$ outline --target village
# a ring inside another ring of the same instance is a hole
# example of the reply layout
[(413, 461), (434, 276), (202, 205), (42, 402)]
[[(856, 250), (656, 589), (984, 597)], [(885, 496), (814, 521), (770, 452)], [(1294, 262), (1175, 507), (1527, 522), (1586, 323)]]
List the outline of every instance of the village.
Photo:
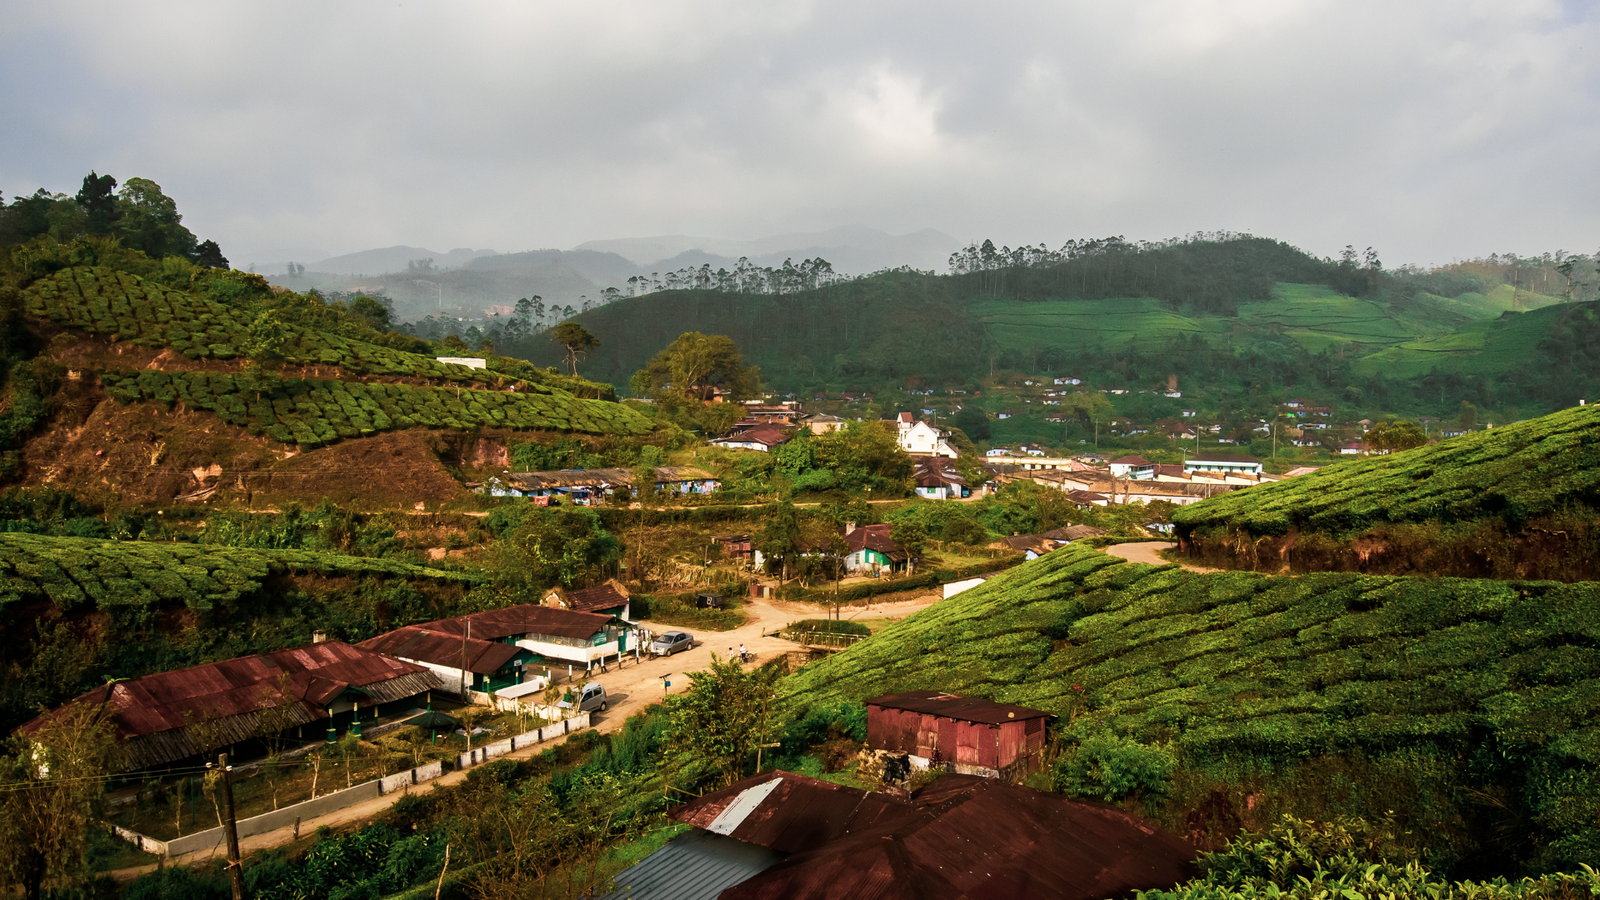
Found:
[[(982, 546), (986, 558), (962, 567), (935, 561), (923, 541), (901, 545), (890, 522), (845, 521), (829, 535), (815, 532), (784, 553), (757, 531), (714, 534), (717, 575), (703, 570), (691, 606), (715, 615), (737, 608), (738, 623), (707, 628), (653, 620), (650, 597), (636, 598), (624, 572), (590, 585), (551, 588), (537, 601), (405, 626), (350, 644), (317, 632), (299, 647), (112, 682), (24, 725), (18, 733), (38, 733), (85, 705), (108, 711), (122, 749), (107, 819), (123, 841), (166, 862), (193, 864), (227, 852), (228, 824), (213, 799), (210, 762), (224, 753), (231, 768), (232, 828), (246, 850), (290, 845), (321, 827), (370, 818), (411, 793), (456, 783), (464, 774), (492, 760), (529, 758), (586, 731), (608, 732), (690, 686), (707, 656), (750, 668), (775, 665), (787, 672), (846, 649), (871, 631), (984, 583), (993, 573), (1083, 540), (1102, 539), (1108, 529), (1080, 523), (1007, 535)], [(776, 454), (788, 443), (870, 425), (883, 429), (910, 463), (912, 503), (971, 505), (1019, 486), (1048, 492), (1068, 508), (1090, 511), (1115, 507), (1166, 509), (1312, 471), (1307, 466), (1274, 475), (1252, 456), (1210, 451), (1165, 464), (1134, 455), (1061, 454), (1028, 444), (964, 457), (955, 434), (907, 411), (873, 424), (803, 409), (799, 401), (749, 400), (728, 433), (705, 444), (715, 454)], [(1021, 784), (1040, 769), (1047, 712), (924, 691), (872, 701), (866, 746), (880, 779), (902, 781), (931, 766), (973, 780), (942, 782), (985, 816), (1039, 804)], [(869, 795), (802, 775), (769, 772), (670, 811), (672, 818), (706, 830), (639, 865), (635, 897), (669, 895), (688, 856), (718, 861), (725, 887), (760, 884), (758, 873), (789, 854), (809, 853), (825, 860), (845, 828), (826, 838), (803, 819), (790, 825), (812, 837), (743, 836), (739, 824), (790, 792), (822, 792), (830, 804), (859, 809)], [(512, 506), (637, 510), (643, 502), (694, 509), (718, 503), (721, 479), (693, 464), (503, 472), (470, 485), (485, 499)], [(1007, 864), (1037, 869), (1066, 832), (1041, 822), (1036, 837), (1042, 856), (1021, 856)], [(1188, 859), (1180, 845), (1141, 837), (1157, 867), (1180, 867)], [(1158, 540), (1169, 527), (1159, 512), (1129, 534)], [(858, 596), (845, 607), (824, 605), (830, 590)], [(739, 597), (709, 589), (720, 580), (740, 588)], [(1075, 815), (1068, 804), (1044, 817)]]

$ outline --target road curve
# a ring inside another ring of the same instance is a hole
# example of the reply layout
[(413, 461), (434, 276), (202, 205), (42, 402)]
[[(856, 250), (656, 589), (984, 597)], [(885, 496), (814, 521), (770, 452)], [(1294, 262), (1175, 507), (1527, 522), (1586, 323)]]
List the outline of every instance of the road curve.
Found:
[[(1104, 548), (1104, 552), (1134, 562), (1160, 566), (1173, 564), (1172, 560), (1166, 559), (1159, 555), (1158, 551), (1175, 548), (1177, 542), (1165, 541), (1146, 541), (1111, 545)], [(1185, 570), (1200, 573), (1216, 572), (1221, 570), (1196, 566), (1185, 562), (1177, 563)]]

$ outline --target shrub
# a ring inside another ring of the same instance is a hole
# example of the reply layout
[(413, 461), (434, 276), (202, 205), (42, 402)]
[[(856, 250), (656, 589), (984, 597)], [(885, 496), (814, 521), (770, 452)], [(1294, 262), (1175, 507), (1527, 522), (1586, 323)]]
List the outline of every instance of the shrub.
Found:
[(1086, 738), (1058, 760), (1055, 775), (1056, 788), (1070, 796), (1113, 802), (1138, 794), (1150, 807), (1169, 793), (1176, 760), (1168, 748), (1142, 744), (1129, 738), (1101, 731)]

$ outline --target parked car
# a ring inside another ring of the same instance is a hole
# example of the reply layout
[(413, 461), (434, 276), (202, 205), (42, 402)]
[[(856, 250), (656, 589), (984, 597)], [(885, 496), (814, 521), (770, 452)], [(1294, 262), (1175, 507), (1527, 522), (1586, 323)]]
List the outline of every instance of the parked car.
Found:
[(569, 700), (562, 700), (557, 706), (570, 712), (591, 712), (596, 710), (605, 711), (608, 707), (608, 697), (604, 686), (595, 682), (585, 684), (575, 703)]
[(650, 643), (649, 652), (652, 656), (669, 656), (679, 651), (689, 649), (693, 644), (693, 637), (684, 631), (668, 631), (658, 636)]

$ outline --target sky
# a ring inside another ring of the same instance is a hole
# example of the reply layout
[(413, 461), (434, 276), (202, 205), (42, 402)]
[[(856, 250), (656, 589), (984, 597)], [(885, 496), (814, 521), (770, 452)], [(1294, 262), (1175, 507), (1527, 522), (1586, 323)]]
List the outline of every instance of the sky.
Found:
[(591, 239), (683, 233), (738, 239), (859, 224), (899, 233), (934, 227), (964, 240), (1057, 245), (1071, 238), (1119, 234), (1145, 240), (1223, 229), (1279, 238), (1322, 256), (1375, 246), (1386, 265), (1439, 263), (1491, 253), (1600, 249), (1600, 3), (1547, 0), (1122, 0), (1118, 2), (599, 2), (32, 2), (0, 0), (0, 190), (6, 199), (42, 186), (72, 194), (88, 171), (151, 178), (176, 200), (188, 226), (235, 258), (270, 248), (305, 247), (340, 253), (399, 244), (500, 249), (567, 248)]

